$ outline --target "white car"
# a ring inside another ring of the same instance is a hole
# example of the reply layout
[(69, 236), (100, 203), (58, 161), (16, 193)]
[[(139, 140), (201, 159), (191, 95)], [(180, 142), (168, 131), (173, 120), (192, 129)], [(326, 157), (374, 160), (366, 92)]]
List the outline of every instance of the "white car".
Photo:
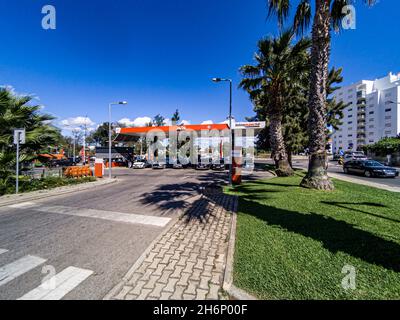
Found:
[(141, 169), (145, 168), (146, 164), (145, 162), (141, 161), (135, 161), (132, 166), (132, 168), (137, 169)]
[(361, 151), (357, 151), (353, 152), (346, 152), (344, 156), (344, 163), (349, 162), (347, 161), (358, 160), (368, 160), (367, 156)]

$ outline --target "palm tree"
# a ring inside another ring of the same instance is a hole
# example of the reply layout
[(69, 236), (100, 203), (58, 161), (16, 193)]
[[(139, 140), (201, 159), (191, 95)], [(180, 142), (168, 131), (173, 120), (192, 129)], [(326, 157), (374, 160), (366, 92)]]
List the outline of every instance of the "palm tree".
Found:
[(15, 155), (15, 148), (13, 144), (13, 129), (18, 128), (25, 128), (26, 132), (26, 143), (20, 146), (20, 161), (26, 161), (34, 158), (39, 153), (49, 146), (54, 144), (61, 139), (61, 135), (60, 130), (51, 125), (49, 122), (55, 118), (47, 114), (38, 113), (41, 108), (39, 105), (31, 105), (32, 96), (18, 96), (9, 88), (0, 87), (0, 185), (4, 186), (11, 173), (14, 171), (16, 162)]
[(256, 65), (244, 65), (240, 70), (244, 78), (239, 85), (248, 92), (252, 101), (257, 107), (264, 110), (269, 122), (269, 134), (272, 152), (271, 156), (275, 162), (276, 172), (279, 176), (288, 176), (294, 173), (289, 163), (287, 149), (284, 140), (282, 124), (283, 116), (286, 109), (293, 105), (294, 100), (290, 97), (296, 97), (299, 89), (304, 82), (302, 78), (307, 70), (308, 62), (308, 50), (310, 46), (310, 41), (304, 38), (295, 44), (293, 44), (294, 34), (292, 30), (283, 32), (278, 38), (267, 38), (258, 42), (258, 51), (255, 55)]
[[(308, 98), (309, 115), (308, 119), (310, 159), (309, 163), (308, 172), (302, 181), (301, 186), (311, 188), (326, 190), (333, 190), (334, 186), (327, 174), (326, 136), (327, 114), (326, 91), (328, 75), (328, 65), (330, 57), (330, 46), (331, 40), (330, 35), (332, 28), (338, 31), (345, 14), (342, 10), (344, 6), (351, 4), (352, 0), (314, 0), (315, 7), (312, 28), (311, 66), (309, 100)], [(311, 0), (301, 0), (297, 8), (294, 20), (294, 28), (300, 34), (304, 33), (310, 24), (312, 15)], [(280, 28), (285, 20), (289, 16), (290, 0), (268, 0), (268, 13), (269, 17), (273, 12), (277, 15)], [(367, 4), (372, 5), (376, 0), (364, 0)]]

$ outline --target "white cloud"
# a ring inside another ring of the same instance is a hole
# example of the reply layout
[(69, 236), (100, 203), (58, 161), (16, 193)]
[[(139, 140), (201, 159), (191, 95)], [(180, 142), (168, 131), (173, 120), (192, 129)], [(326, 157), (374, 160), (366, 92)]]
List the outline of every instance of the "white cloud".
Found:
[(90, 118), (81, 116), (77, 116), (79, 117), (74, 117), (62, 120), (61, 123), (64, 129), (69, 130), (76, 130), (86, 125), (89, 128), (94, 126), (95, 124)]
[(190, 122), (187, 120), (183, 120), (178, 124), (183, 125), (190, 125)]
[(213, 124), (213, 121), (211, 120), (208, 120), (204, 121), (200, 124), (205, 125)]
[(152, 119), (149, 117), (145, 116), (143, 117), (139, 117), (133, 120), (133, 126), (138, 127), (144, 127), (148, 125), (148, 124), (152, 122)]
[(123, 118), (119, 120), (118, 123), (118, 124), (122, 125), (126, 127), (130, 127), (134, 126), (134, 121), (132, 121), (128, 118)]
[(164, 120), (164, 125), (167, 126), (171, 126), (172, 124), (172, 123), (171, 119), (167, 118), (165, 119)]

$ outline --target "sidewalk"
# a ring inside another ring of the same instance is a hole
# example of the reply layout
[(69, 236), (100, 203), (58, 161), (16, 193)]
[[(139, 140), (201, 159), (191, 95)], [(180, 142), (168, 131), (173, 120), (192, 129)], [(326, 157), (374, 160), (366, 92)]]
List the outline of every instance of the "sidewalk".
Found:
[(226, 195), (218, 188), (205, 189), (203, 194), (179, 220), (150, 246), (148, 252), (142, 255), (118, 285), (107, 295), (105, 299), (121, 300), (168, 299), (174, 300), (187, 299), (218, 299), (223, 298), (221, 293), (226, 265), (229, 237), (231, 226), (232, 215), (237, 199), (232, 196)]

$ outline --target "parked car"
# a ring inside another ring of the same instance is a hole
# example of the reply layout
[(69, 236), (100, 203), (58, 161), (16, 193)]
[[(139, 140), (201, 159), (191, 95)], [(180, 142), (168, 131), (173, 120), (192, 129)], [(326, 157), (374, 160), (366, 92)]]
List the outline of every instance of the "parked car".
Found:
[(210, 164), (206, 163), (203, 163), (199, 162), (196, 166), (196, 170), (209, 170), (210, 168)]
[(146, 162), (144, 161), (136, 161), (132, 164), (132, 168), (135, 169), (142, 169), (146, 167)]
[(394, 178), (399, 176), (399, 171), (395, 168), (386, 166), (379, 162), (372, 160), (352, 160), (344, 163), (343, 169), (345, 173), (351, 173), (363, 175), (367, 177), (389, 177)]
[(183, 165), (179, 163), (175, 163), (174, 165), (173, 163), (173, 168), (176, 169), (182, 169), (183, 167)]
[(72, 166), (73, 164), (73, 162), (69, 159), (61, 159), (59, 160), (51, 160), (49, 163), (49, 167), (61, 167)]
[(225, 164), (223, 163), (214, 163), (211, 165), (211, 169), (217, 171), (221, 171), (225, 170)]
[(167, 166), (165, 164), (159, 163), (157, 162), (152, 164), (152, 169), (163, 169)]
[(367, 156), (361, 151), (349, 151), (351, 152), (346, 152), (344, 156), (344, 163), (349, 162), (347, 161), (358, 160), (368, 160)]

